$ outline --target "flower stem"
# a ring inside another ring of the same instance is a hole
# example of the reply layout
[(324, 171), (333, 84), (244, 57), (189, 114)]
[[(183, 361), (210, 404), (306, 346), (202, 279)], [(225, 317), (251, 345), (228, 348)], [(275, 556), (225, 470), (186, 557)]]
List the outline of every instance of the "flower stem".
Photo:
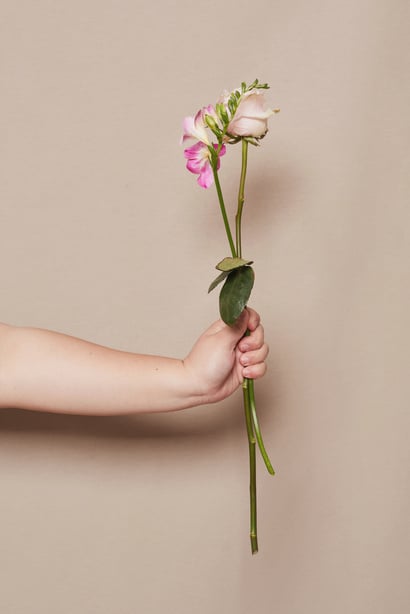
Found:
[(253, 428), (256, 438), (258, 445), (260, 451), (266, 467), (268, 471), (271, 475), (275, 475), (275, 472), (273, 468), (265, 448), (262, 437), (261, 433), (258, 419), (256, 411), (254, 388), (254, 380), (248, 380), (248, 384), (249, 402)]
[(258, 553), (257, 522), (257, 508), (256, 485), (256, 467), (255, 440), (251, 411), (249, 392), (249, 380), (245, 378), (242, 387), (243, 387), (244, 407), (249, 449), (250, 479), (250, 483), (249, 487), (250, 491), (250, 537), (252, 554)]
[[(245, 416), (249, 448), (250, 490), (250, 532), (251, 550), (252, 554), (258, 553), (257, 522), (257, 504), (256, 481), (256, 443), (255, 439), (253, 413), (252, 406), (254, 409), (254, 395), (250, 396), (253, 389), (252, 380), (245, 378), (243, 384), (243, 392)], [(236, 240), (236, 251), (238, 257), (242, 257), (242, 246), (241, 227), (243, 207), (245, 199), (244, 191), (245, 187), (247, 164), (248, 142), (242, 138), (242, 160), (241, 171), (238, 195), (238, 206), (235, 220)], [(246, 336), (251, 333), (248, 329), (245, 334)]]
[(238, 196), (238, 206), (235, 220), (236, 222), (236, 251), (238, 257), (242, 257), (241, 227), (243, 207), (245, 198), (244, 193), (245, 184), (246, 178), (247, 164), (248, 146), (248, 141), (242, 138), (242, 160), (240, 180)]
[[(275, 473), (265, 448), (262, 437), (256, 410), (254, 387), (254, 380), (245, 378), (243, 384), (243, 391), (245, 416), (249, 448), (250, 480), (250, 534), (252, 555), (258, 551), (257, 528), (257, 509), (256, 486), (256, 441), (267, 469), (270, 474), (274, 475)], [(235, 221), (236, 241), (236, 252), (238, 257), (242, 257), (242, 240), (241, 231), (242, 215), (245, 198), (245, 186), (247, 166), (248, 148), (248, 141), (242, 138), (242, 160), (241, 171), (238, 195), (238, 203)], [(248, 329), (245, 334), (246, 336), (251, 333)]]
[(219, 180), (218, 172), (213, 163), (212, 168), (214, 179), (216, 189), (223, 219), (226, 232), (232, 255), (235, 258), (237, 255), (227, 215), (225, 206), (222, 192)]

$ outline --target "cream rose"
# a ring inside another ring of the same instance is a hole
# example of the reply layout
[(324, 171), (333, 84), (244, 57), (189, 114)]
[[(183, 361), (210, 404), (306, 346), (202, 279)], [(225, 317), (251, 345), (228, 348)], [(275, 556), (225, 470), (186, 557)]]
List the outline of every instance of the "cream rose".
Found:
[(263, 91), (253, 90), (244, 94), (233, 118), (230, 122), (228, 128), (228, 132), (231, 136), (260, 138), (265, 135), (268, 129), (268, 120), (275, 111), (267, 107)]

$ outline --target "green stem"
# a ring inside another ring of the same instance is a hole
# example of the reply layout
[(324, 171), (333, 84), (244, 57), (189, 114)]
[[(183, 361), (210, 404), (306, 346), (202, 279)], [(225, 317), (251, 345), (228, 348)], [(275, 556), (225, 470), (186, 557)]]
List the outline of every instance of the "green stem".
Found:
[(259, 448), (267, 469), (270, 474), (274, 475), (275, 473), (265, 448), (262, 437), (261, 433), (258, 419), (256, 411), (255, 401), (254, 386), (254, 381), (250, 379), (248, 382), (248, 388), (250, 411), (252, 420), (252, 424), (253, 428)]
[(218, 172), (213, 163), (212, 168), (214, 179), (216, 189), (223, 219), (228, 240), (230, 247), (232, 255), (235, 258), (237, 255), (230, 228), (223, 197), (221, 188), (219, 180)]
[(245, 186), (247, 166), (248, 148), (248, 141), (242, 138), (242, 160), (240, 180), (238, 196), (238, 206), (235, 220), (236, 222), (236, 251), (238, 257), (242, 257), (241, 227), (243, 207), (245, 198), (244, 192)]
[(245, 379), (243, 383), (243, 391), (245, 415), (246, 424), (249, 448), (250, 480), (250, 537), (252, 554), (258, 553), (257, 524), (257, 509), (256, 486), (256, 468), (255, 439), (253, 428), (248, 384), (249, 380)]

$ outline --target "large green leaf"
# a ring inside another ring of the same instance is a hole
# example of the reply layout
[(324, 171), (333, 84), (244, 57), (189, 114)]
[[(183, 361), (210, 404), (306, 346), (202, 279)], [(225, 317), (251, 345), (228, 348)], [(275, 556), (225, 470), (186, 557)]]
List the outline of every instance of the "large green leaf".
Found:
[(250, 265), (254, 262), (237, 257), (233, 258), (234, 257), (226, 257), (220, 262), (216, 265), (216, 269), (224, 272), (228, 272), (246, 265)]
[(230, 272), (221, 290), (219, 300), (219, 305), (221, 318), (227, 325), (233, 325), (242, 312), (246, 305), (250, 296), (254, 282), (254, 270), (249, 266), (243, 266)]

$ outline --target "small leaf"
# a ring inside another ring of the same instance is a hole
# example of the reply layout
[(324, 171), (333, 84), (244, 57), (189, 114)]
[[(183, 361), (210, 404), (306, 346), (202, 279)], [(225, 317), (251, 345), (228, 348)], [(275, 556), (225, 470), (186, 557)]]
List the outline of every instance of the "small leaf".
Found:
[(228, 272), (246, 265), (249, 265), (253, 263), (253, 261), (245, 260), (241, 258), (226, 257), (220, 262), (216, 265), (216, 269), (223, 271)]
[(208, 293), (209, 293), (215, 288), (223, 281), (224, 281), (227, 276), (228, 276), (229, 272), (222, 272), (221, 274), (217, 276), (217, 277), (210, 285), (208, 289)]
[(220, 293), (219, 302), (220, 314), (223, 321), (229, 325), (233, 325), (242, 312), (246, 305), (250, 296), (254, 282), (254, 270), (249, 266), (243, 266), (230, 272)]
[(262, 135), (262, 136), (255, 138), (257, 137), (243, 137), (245, 141), (255, 146), (260, 146), (260, 140), (266, 135)]

